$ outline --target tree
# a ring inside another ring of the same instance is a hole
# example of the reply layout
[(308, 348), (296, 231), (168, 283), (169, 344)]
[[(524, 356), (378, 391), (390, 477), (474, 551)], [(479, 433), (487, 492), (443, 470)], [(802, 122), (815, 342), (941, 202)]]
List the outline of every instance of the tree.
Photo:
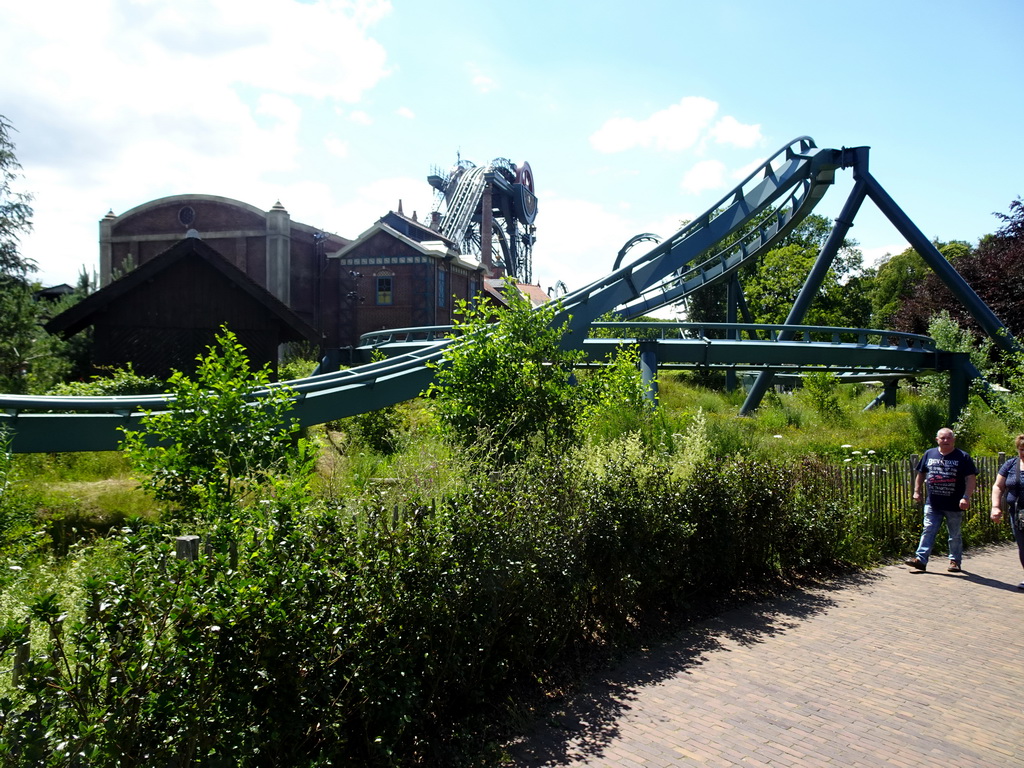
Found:
[[(997, 232), (982, 239), (977, 249), (972, 249), (964, 242), (936, 243), (938, 249), (979, 297), (1017, 338), (1024, 335), (1024, 305), (1017, 296), (1017, 288), (1024, 279), (1024, 202), (1019, 198), (1011, 203), (1009, 214), (994, 214), (1004, 223)], [(926, 334), (930, 319), (945, 309), (956, 322), (980, 334), (983, 330), (936, 274), (931, 272), (910, 285), (893, 317), (894, 329)]]
[(463, 338), (448, 345), (427, 393), (443, 433), (464, 446), (479, 445), (489, 446), (491, 458), (502, 464), (515, 461), (528, 454), (535, 442), (553, 449), (566, 445), (575, 434), (586, 400), (581, 389), (573, 384), (575, 366), (583, 360), (583, 352), (562, 349), (561, 340), (566, 328), (551, 325), (560, 305), (555, 301), (534, 310), (514, 285), (509, 283), (505, 292), (510, 304), (497, 310), (459, 300), (456, 311), (462, 317), (455, 327)]
[(0, 391), (11, 392), (44, 391), (64, 374), (68, 365), (59, 355), (63, 343), (46, 333), (41, 326), (40, 307), (33, 297), (33, 287), (27, 276), (36, 270), (35, 262), (20, 255), (19, 237), (31, 230), (31, 195), (15, 191), (13, 186), (19, 175), (20, 168), (10, 134), (14, 127), (0, 114)]
[(27, 275), (36, 268), (34, 264), (20, 255), (18, 247), (20, 235), (31, 230), (31, 195), (14, 191), (12, 187), (20, 169), (9, 133), (13, 128), (6, 118), (0, 115), (0, 387), (5, 391), (23, 392), (27, 388), (26, 376), (32, 357), (32, 346), (39, 331)]
[[(762, 323), (783, 323), (787, 318), (814, 265), (832, 229), (832, 222), (827, 217), (812, 214), (799, 223), (778, 247), (767, 252), (758, 261), (752, 273), (743, 281), (745, 296), (756, 321)], [(861, 275), (862, 257), (855, 240), (844, 240), (838, 251), (818, 292), (802, 320), (802, 324), (859, 327), (867, 325), (870, 314), (870, 304), (866, 294), (866, 285)]]
[(33, 211), (30, 205), (32, 199), (31, 195), (14, 191), (12, 186), (18, 177), (21, 166), (16, 159), (15, 148), (9, 134), (13, 127), (4, 116), (0, 115), (0, 273), (5, 279), (14, 278), (25, 279), (28, 274), (35, 271), (36, 264), (20, 255), (18, 248), (20, 234), (30, 231)]
[(292, 439), (299, 426), (287, 414), (291, 410), (293, 392), (286, 387), (267, 389), (271, 379), (269, 366), (252, 373), (244, 348), (225, 326), (206, 356), (200, 356), (195, 380), (178, 371), (169, 380), (169, 390), (175, 397), (168, 411), (146, 412), (139, 430), (126, 430), (122, 446), (132, 466), (144, 476), (143, 485), (159, 499), (178, 503), (186, 515), (221, 514), (248, 482), (255, 482), (296, 456)]
[(923, 258), (911, 247), (898, 254), (887, 256), (877, 268), (870, 293), (870, 299), (872, 307), (872, 327), (881, 328), (889, 328), (893, 318), (906, 300), (929, 274), (930, 270)]

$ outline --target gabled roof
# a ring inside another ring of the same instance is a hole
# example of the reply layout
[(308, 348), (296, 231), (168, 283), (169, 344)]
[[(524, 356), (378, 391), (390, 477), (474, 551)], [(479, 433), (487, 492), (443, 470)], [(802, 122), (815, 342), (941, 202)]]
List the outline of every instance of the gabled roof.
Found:
[(77, 333), (93, 323), (95, 315), (129, 293), (136, 290), (172, 266), (188, 258), (198, 258), (221, 274), (229, 281), (267, 309), (282, 325), (293, 333), (296, 339), (319, 340), (317, 331), (293, 312), (281, 301), (229, 262), (223, 256), (200, 239), (192, 237), (184, 239), (154, 258), (141, 265), (47, 322), (44, 327), (50, 333), (58, 333), (68, 337)]
[[(512, 280), (520, 293), (530, 302), (531, 306), (535, 308), (549, 302), (550, 298), (540, 286)], [(508, 301), (505, 295), (506, 283), (510, 278), (484, 278), (484, 292), (503, 305), (507, 306)]]
[(390, 211), (378, 220), (399, 232), (417, 241), (435, 241), (439, 240), (450, 246), (454, 246), (454, 241), (438, 232), (417, 219), (405, 216), (400, 206), (398, 212)]
[(74, 288), (65, 283), (59, 285), (41, 288), (33, 294), (35, 299), (59, 299), (70, 294), (74, 293)]
[(475, 261), (466, 261), (452, 246), (451, 241), (437, 233), (433, 233), (436, 239), (418, 241), (398, 231), (384, 221), (380, 219), (347, 245), (332, 254), (328, 254), (328, 258), (344, 258), (351, 255), (374, 236), (381, 233), (396, 239), (417, 251), (435, 258), (451, 260), (463, 267), (472, 270), (480, 268), (480, 264)]

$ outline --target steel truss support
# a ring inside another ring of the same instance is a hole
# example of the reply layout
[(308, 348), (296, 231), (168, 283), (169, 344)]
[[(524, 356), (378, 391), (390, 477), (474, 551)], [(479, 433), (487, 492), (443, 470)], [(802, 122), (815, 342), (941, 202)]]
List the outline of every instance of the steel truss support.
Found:
[[(835, 224), (786, 320), (785, 325), (801, 323), (811, 302), (820, 289), (822, 283), (865, 198), (870, 198), (901, 234), (921, 256), (997, 345), (1006, 350), (1016, 349), (1016, 343), (1008, 330), (968, 284), (887, 193), (868, 170), (869, 147), (843, 149), (843, 167), (852, 167), (855, 184)], [(959, 368), (950, 370), (951, 376), (950, 400), (950, 418), (952, 423), (966, 404), (970, 377)], [(760, 372), (741, 409), (741, 415), (748, 415), (758, 408), (774, 376), (769, 368)], [(790, 339), (794, 334), (782, 331), (779, 338)]]

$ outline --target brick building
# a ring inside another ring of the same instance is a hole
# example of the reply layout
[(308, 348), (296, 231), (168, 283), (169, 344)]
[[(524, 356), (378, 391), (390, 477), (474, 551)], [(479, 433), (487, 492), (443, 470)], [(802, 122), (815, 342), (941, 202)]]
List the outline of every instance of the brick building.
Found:
[[(346, 348), (358, 346), (360, 334), (383, 329), (452, 324), (456, 300), (483, 295), (501, 303), (502, 267), (461, 254), (455, 244), (438, 231), (436, 214), (429, 225), (403, 213), (401, 203), (352, 241), (296, 221), (278, 201), (268, 212), (237, 200), (212, 195), (194, 194), (169, 196), (145, 203), (117, 216), (111, 211), (100, 222), (100, 290), (96, 295), (111, 291), (125, 276), (162, 256), (184, 239), (197, 239), (294, 313), (301, 326), (311, 328), (320, 353), (340, 349), (343, 363)], [(192, 276), (177, 275), (180, 280), (203, 281), (205, 273), (197, 270)], [(197, 326), (201, 312), (193, 318), (181, 317), (183, 327)]]

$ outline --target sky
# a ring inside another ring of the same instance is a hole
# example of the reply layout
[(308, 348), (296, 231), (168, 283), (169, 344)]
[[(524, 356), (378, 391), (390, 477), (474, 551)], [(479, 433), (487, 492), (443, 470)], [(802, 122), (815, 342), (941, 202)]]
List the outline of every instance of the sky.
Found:
[[(995, 215), (1024, 193), (1024, 104), (1018, 83), (1024, 63), (1024, 3), (1019, 0), (921, 1), (725, 0), (698, 4), (685, 0), (519, 0), (513, 3), (406, 0), (0, 0), (0, 112), (9, 122), (22, 171), (14, 189), (33, 195), (33, 231), (21, 238), (20, 252), (39, 266), (34, 278), (51, 286), (98, 270), (98, 222), (109, 210), (118, 215), (157, 197), (193, 193), (227, 196), (268, 211), (279, 200), (298, 222), (353, 239), (398, 205), (423, 220), (437, 204), (425, 177), (465, 159), (482, 166), (499, 157), (531, 164), (538, 198), (533, 280), (548, 289), (560, 280), (572, 291), (610, 272), (619, 248), (635, 234), (650, 232), (664, 238), (713, 205), (760, 163), (797, 136), (810, 135), (819, 147), (870, 146), (870, 171), (928, 238), (974, 242), (1001, 226)], [(869, 200), (850, 230), (869, 264), (908, 245)], [(853, 183), (850, 171), (838, 171), (835, 185), (815, 211), (835, 219)]]

